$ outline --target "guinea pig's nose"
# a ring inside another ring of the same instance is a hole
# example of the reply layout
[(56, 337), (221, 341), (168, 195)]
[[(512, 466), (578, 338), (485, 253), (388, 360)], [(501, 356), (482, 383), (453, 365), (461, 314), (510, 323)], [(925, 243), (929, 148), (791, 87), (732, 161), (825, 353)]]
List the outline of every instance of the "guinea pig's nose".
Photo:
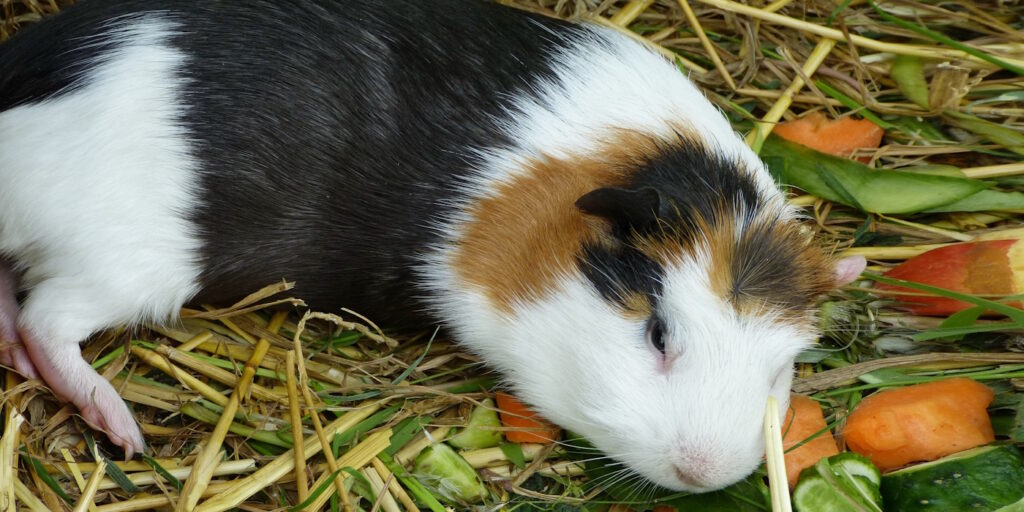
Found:
[(676, 464), (674, 468), (676, 476), (684, 485), (695, 488), (703, 488), (706, 484), (705, 476), (697, 468), (691, 467), (686, 467)]
[(677, 478), (684, 484), (691, 487), (700, 488), (707, 487), (713, 477), (713, 461), (710, 455), (706, 454), (696, 454), (690, 453), (681, 461), (674, 464), (674, 470)]

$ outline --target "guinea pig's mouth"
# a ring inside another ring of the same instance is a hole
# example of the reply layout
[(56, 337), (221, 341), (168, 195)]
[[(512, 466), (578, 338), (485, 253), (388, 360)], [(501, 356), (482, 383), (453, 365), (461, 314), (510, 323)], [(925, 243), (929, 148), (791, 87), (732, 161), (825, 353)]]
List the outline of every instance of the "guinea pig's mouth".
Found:
[(670, 459), (654, 457), (643, 460), (620, 461), (636, 475), (637, 487), (656, 486), (668, 494), (680, 492), (705, 493), (717, 491), (741, 481), (751, 475), (761, 463), (761, 459), (751, 460), (747, 463), (739, 463), (737, 459), (711, 450), (680, 453)]

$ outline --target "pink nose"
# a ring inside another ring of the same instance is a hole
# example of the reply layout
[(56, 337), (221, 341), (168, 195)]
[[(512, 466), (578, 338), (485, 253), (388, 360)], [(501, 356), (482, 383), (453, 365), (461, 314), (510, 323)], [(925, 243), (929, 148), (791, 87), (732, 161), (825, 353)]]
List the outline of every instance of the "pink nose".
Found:
[(715, 480), (715, 473), (719, 469), (715, 467), (715, 456), (702, 451), (684, 451), (681, 456), (675, 464), (676, 476), (684, 484), (693, 487), (706, 487)]
[(698, 488), (705, 488), (709, 482), (709, 476), (706, 471), (706, 465), (699, 464), (695, 465), (689, 464), (685, 465), (676, 464), (674, 467), (676, 477), (686, 486)]

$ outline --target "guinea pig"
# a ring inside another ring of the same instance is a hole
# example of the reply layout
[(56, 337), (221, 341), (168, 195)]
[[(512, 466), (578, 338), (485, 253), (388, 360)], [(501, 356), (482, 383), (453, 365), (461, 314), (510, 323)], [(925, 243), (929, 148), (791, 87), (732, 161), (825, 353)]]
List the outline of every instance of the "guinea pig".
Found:
[(392, 327), (443, 324), (458, 342), (500, 372), (508, 386), (541, 414), (587, 438), (607, 455), (658, 486), (700, 493), (729, 485), (755, 470), (763, 455), (762, 418), (769, 394), (787, 408), (794, 356), (815, 341), (814, 299), (859, 274), (864, 260), (835, 260), (814, 244), (761, 162), (718, 111), (671, 61), (628, 38), (600, 26), (560, 21), (481, 1), (439, 0), (195, 2), (191, 0), (85, 0), (25, 30), (0, 47), (0, 333), (6, 347), (0, 360), (28, 377), (39, 377), (130, 456), (145, 446), (130, 410), (111, 386), (82, 359), (78, 342), (112, 325), (173, 322), (182, 306), (193, 301), (224, 303), (284, 277), (313, 309), (332, 310), (346, 305)]

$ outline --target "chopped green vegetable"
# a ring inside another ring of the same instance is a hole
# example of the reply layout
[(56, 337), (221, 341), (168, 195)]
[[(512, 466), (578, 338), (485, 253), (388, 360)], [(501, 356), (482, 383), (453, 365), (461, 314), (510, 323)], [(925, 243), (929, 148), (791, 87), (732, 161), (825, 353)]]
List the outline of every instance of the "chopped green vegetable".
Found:
[(488, 398), (482, 401), (480, 406), (475, 407), (471, 413), (468, 425), (447, 441), (451, 446), (461, 449), (479, 449), (493, 447), (499, 445), (502, 439), (501, 423), (493, 400)]
[(436, 490), (442, 496), (450, 501), (460, 503), (473, 503), (481, 501), (488, 494), (487, 490), (471, 465), (450, 447), (442, 442), (426, 448), (414, 461), (413, 472), (425, 485)]
[(930, 109), (929, 94), (929, 88), (924, 73), (924, 63), (920, 58), (912, 56), (899, 56), (893, 62), (890, 71), (890, 76), (896, 83), (901, 92), (912, 102), (925, 109)]
[[(880, 213), (912, 213), (939, 207), (958, 201), (987, 188), (989, 184), (979, 180), (887, 170), (874, 169), (854, 161), (825, 154), (774, 136), (768, 136), (762, 148), (761, 153), (773, 174), (785, 184), (794, 186), (814, 195), (833, 201), (857, 207), (865, 211)], [(779, 168), (780, 161), (785, 163)]]
[(1024, 193), (1014, 191), (1008, 192), (993, 190), (983, 190), (954, 202), (927, 210), (928, 213), (949, 212), (974, 212), (983, 211), (1016, 210), (1024, 209)]
[(896, 169), (903, 172), (911, 172), (919, 174), (923, 174), (943, 176), (958, 178), (965, 178), (966, 176), (960, 168), (951, 165), (935, 164), (929, 164), (925, 165), (918, 165), (911, 167)]
[(999, 124), (984, 120), (972, 115), (958, 112), (946, 111), (945, 115), (952, 119), (950, 123), (1001, 145), (1017, 154), (1024, 155), (1024, 134), (1011, 128)]
[(996, 510), (995, 512), (1024, 512), (1024, 498), (1012, 504), (1007, 505)]
[(860, 454), (853, 452), (846, 452), (830, 457), (827, 461), (834, 471), (856, 477), (863, 477), (876, 487), (881, 485), (881, 472), (872, 464), (868, 458)]
[(798, 511), (876, 512), (881, 512), (881, 497), (879, 488), (881, 477), (879, 470), (864, 456), (847, 451), (819, 461), (813, 466), (801, 472), (800, 478), (793, 495), (794, 508)]
[(1006, 444), (994, 444), (976, 448), (945, 457), (941, 459), (892, 472), (883, 476), (881, 488), (885, 510), (894, 510), (910, 512), (931, 510), (940, 511), (968, 510), (991, 511), (1019, 501), (1024, 495), (1024, 458), (1015, 446)]

